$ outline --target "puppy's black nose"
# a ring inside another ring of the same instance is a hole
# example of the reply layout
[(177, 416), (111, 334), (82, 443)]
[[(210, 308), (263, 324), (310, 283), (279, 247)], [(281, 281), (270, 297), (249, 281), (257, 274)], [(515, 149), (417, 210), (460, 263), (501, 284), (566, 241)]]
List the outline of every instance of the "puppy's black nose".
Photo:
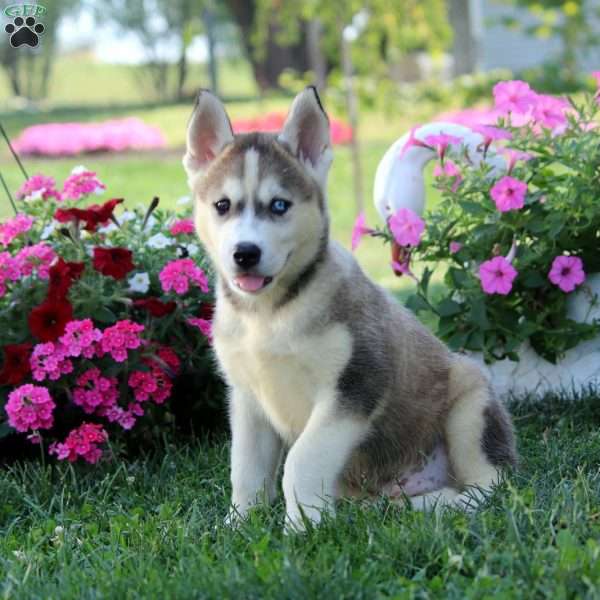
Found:
[(244, 269), (249, 269), (255, 266), (259, 263), (261, 256), (261, 250), (257, 245), (247, 242), (242, 242), (237, 245), (234, 250), (233, 256), (235, 263)]

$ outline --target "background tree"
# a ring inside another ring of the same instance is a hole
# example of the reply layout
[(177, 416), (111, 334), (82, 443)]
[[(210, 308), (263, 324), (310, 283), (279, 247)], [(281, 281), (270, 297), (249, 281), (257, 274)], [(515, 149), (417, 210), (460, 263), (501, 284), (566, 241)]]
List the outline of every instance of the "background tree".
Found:
[[(146, 52), (146, 60), (141, 71), (145, 82), (149, 83), (156, 96), (162, 100), (183, 98), (188, 69), (187, 51), (195, 36), (202, 31), (208, 17), (211, 27), (210, 15), (214, 14), (216, 3), (208, 0), (105, 0), (96, 4), (96, 13), (99, 20), (115, 22), (124, 32), (133, 32), (141, 42)], [(178, 58), (174, 69), (170, 59), (165, 54), (165, 45), (171, 40), (177, 45)]]
[(78, 0), (55, 0), (46, 4), (47, 12), (39, 20), (44, 26), (44, 32), (40, 37), (40, 43), (35, 49), (25, 45), (15, 48), (11, 47), (8, 35), (3, 35), (0, 44), (0, 64), (6, 73), (14, 96), (35, 100), (44, 99), (48, 94), (52, 69), (57, 49), (57, 31), (61, 19), (78, 9), (79, 4)]

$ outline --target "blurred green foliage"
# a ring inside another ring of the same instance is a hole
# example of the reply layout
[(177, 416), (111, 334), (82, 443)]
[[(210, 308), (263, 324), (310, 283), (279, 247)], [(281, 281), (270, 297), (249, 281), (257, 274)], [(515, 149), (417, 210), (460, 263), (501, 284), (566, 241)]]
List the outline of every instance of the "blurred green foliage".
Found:
[(527, 34), (540, 39), (558, 38), (562, 47), (559, 57), (547, 59), (540, 67), (527, 70), (522, 74), (523, 78), (536, 87), (544, 91), (555, 93), (580, 89), (586, 85), (578, 71), (578, 59), (589, 54), (592, 48), (600, 44), (600, 5), (597, 0), (501, 0), (502, 3), (526, 9), (532, 18), (532, 22), (525, 25), (515, 16), (503, 17), (501, 22), (510, 29), (522, 30)]

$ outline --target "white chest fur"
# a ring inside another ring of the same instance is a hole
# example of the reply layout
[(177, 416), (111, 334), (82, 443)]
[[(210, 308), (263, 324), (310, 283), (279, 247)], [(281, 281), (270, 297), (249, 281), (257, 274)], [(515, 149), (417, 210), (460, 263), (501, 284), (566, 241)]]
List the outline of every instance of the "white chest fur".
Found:
[(335, 388), (340, 374), (350, 358), (352, 350), (351, 334), (343, 324), (328, 325), (325, 329), (308, 334), (297, 332), (293, 323), (284, 321), (266, 322), (256, 317), (237, 319), (235, 326), (228, 325), (215, 328), (215, 350), (230, 385), (239, 388), (255, 399), (279, 434), (291, 444), (304, 428), (314, 406), (319, 402), (336, 402)]

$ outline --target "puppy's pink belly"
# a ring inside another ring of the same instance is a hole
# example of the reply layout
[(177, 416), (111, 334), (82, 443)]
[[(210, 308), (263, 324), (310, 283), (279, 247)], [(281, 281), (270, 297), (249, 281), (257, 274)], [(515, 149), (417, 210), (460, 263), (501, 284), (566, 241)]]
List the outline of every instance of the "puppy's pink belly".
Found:
[(392, 497), (396, 497), (404, 494), (408, 496), (417, 496), (440, 489), (448, 484), (448, 460), (446, 450), (442, 444), (436, 447), (423, 466), (400, 474), (397, 481), (386, 484), (381, 491), (384, 494)]

